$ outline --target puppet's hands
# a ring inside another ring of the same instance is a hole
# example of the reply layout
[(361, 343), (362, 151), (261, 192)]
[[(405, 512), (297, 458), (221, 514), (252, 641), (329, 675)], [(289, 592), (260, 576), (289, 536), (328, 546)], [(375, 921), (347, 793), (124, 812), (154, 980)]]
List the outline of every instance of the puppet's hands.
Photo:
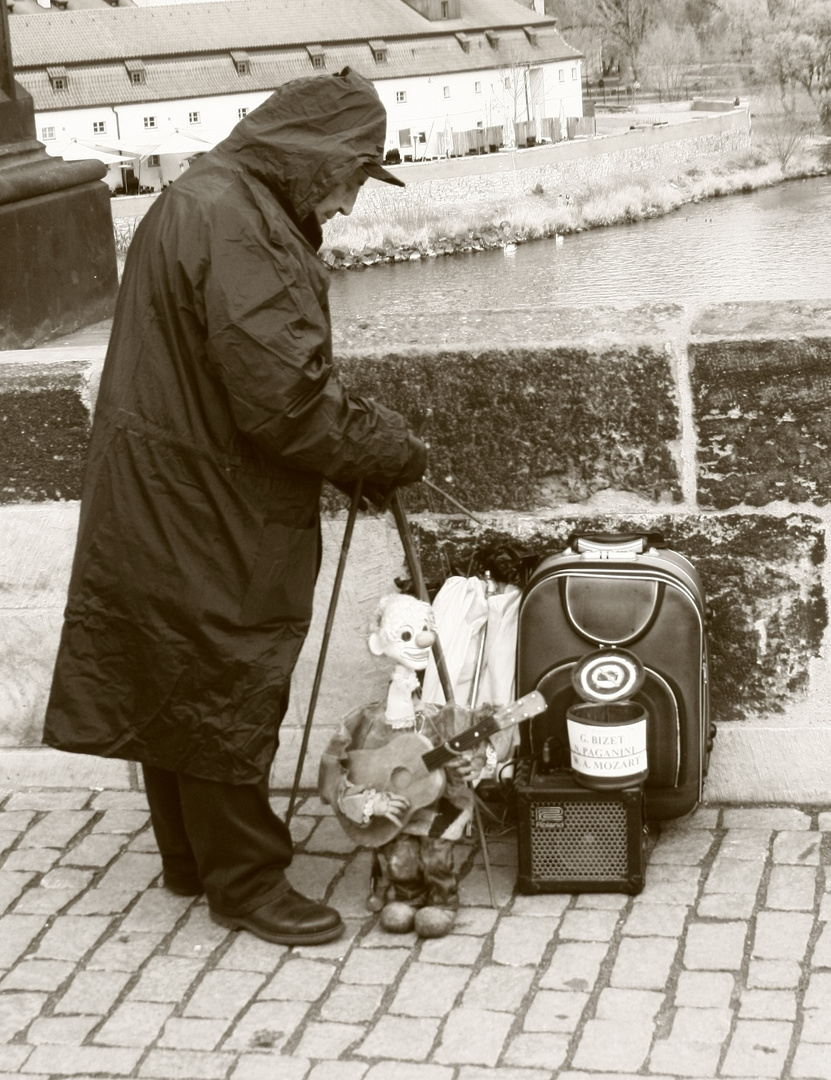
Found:
[(445, 763), (445, 769), (451, 772), (456, 779), (463, 782), (469, 782), (477, 776), (479, 771), (474, 767), (470, 755), (465, 753), (459, 753), (450, 760)]
[(410, 807), (410, 802), (405, 796), (390, 792), (378, 792), (373, 796), (372, 811), (372, 817), (385, 817), (399, 827), (403, 825), (403, 816)]

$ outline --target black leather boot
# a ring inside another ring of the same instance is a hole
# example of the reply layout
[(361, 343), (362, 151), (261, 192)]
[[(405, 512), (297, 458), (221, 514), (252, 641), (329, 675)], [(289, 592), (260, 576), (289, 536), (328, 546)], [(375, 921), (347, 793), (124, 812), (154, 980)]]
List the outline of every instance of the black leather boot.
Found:
[(266, 941), (287, 945), (321, 944), (337, 938), (345, 930), (339, 912), (332, 908), (305, 897), (290, 888), (262, 906), (244, 914), (236, 915), (222, 914), (211, 909), (210, 914), (214, 922), (233, 930), (245, 929)]

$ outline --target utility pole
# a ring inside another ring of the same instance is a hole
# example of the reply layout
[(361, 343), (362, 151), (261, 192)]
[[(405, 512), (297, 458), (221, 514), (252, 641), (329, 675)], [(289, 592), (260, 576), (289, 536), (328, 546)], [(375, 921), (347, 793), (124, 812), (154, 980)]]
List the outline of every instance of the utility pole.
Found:
[(5, 0), (0, 0), (0, 253), (0, 350), (28, 348), (45, 340), (107, 318), (112, 313), (118, 284), (109, 192), (101, 180), (107, 170), (98, 160), (67, 161), (49, 156), (36, 137), (33, 100), (14, 77), (10, 18)]

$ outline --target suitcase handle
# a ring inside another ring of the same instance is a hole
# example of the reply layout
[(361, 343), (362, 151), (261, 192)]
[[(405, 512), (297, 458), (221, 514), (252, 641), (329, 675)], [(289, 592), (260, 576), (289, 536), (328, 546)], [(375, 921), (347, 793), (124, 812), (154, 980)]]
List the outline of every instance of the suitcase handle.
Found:
[(650, 547), (667, 547), (666, 542), (662, 534), (657, 532), (642, 534), (572, 534), (569, 538), (567, 543), (576, 553), (623, 554), (629, 553), (640, 554), (646, 551)]

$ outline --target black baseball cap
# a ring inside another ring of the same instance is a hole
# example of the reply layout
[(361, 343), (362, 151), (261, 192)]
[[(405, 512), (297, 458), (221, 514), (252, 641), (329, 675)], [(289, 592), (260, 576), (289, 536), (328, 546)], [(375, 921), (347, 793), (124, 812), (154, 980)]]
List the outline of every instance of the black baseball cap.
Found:
[(398, 186), (405, 187), (405, 183), (386, 169), (380, 163), (373, 161), (368, 162), (364, 162), (362, 167), (367, 174), (374, 179)]

